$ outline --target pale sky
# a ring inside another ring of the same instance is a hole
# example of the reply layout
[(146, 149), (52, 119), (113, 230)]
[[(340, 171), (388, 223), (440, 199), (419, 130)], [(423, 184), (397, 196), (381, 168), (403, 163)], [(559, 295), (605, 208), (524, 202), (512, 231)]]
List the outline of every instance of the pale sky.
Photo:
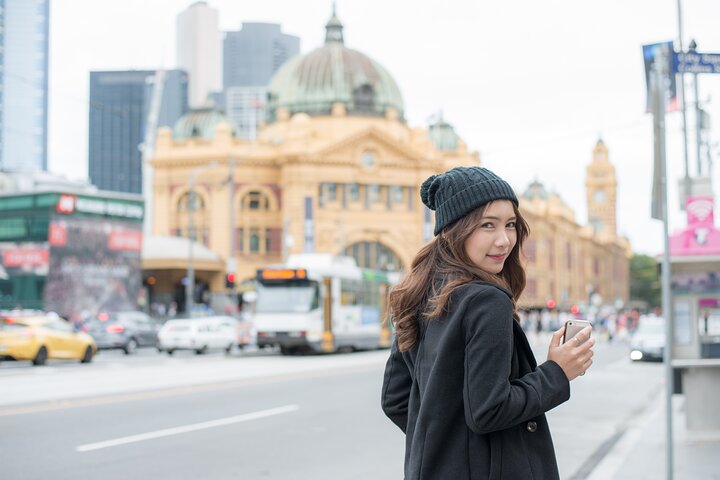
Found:
[[(629, 238), (634, 251), (654, 255), (662, 251), (662, 223), (649, 217), (652, 168), (652, 117), (645, 112), (645, 87), (641, 45), (678, 39), (677, 0), (516, 0), (511, 2), (455, 0), (337, 0), (337, 14), (344, 24), (345, 44), (380, 62), (394, 77), (403, 94), (407, 121), (412, 126), (427, 126), (427, 119), (440, 110), (472, 150), (480, 151), (482, 165), (495, 171), (522, 193), (535, 177), (557, 193), (575, 210), (578, 222), (586, 224), (585, 170), (599, 136), (606, 144), (619, 181), (618, 220), (620, 233)], [(194, 2), (189, 0), (51, 0), (49, 170), (74, 178), (87, 178), (88, 79), (90, 70), (174, 68), (175, 16)], [(322, 45), (332, 6), (331, 0), (266, 0), (260, 1), (208, 0), (208, 4), (219, 11), (222, 30), (238, 30), (242, 22), (269, 22), (281, 24), (283, 31), (300, 37), (302, 54)], [(683, 0), (684, 46), (694, 37), (701, 53), (720, 53), (719, 0)], [(684, 175), (681, 115), (673, 112), (667, 119), (667, 140), (671, 231), (685, 226), (685, 217), (678, 207), (677, 180)], [(700, 98), (711, 115), (718, 111), (720, 75), (700, 76)], [(696, 172), (694, 118), (691, 111), (688, 117), (691, 176)], [(720, 158), (720, 120), (714, 117), (711, 138), (713, 156)], [(695, 97), (688, 77), (686, 95), (689, 104)]]

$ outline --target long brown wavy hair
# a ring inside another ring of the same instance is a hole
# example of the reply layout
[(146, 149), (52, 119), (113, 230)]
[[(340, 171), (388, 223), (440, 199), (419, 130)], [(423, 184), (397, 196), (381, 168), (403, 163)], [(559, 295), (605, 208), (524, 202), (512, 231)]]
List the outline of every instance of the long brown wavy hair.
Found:
[(529, 226), (513, 203), (516, 222), (517, 241), (504, 264), (502, 271), (497, 275), (486, 272), (475, 266), (465, 251), (465, 241), (479, 227), (481, 219), (491, 202), (476, 209), (444, 229), (418, 252), (411, 265), (411, 270), (391, 291), (388, 299), (392, 322), (395, 330), (400, 351), (406, 351), (413, 347), (418, 338), (419, 322), (422, 317), (437, 318), (448, 309), (451, 295), (455, 289), (465, 284), (478, 280), (497, 285), (510, 291), (513, 295), (513, 315), (517, 320), (516, 309), (516, 301), (524, 290), (526, 282), (526, 274), (521, 262), (522, 245), (529, 234)]

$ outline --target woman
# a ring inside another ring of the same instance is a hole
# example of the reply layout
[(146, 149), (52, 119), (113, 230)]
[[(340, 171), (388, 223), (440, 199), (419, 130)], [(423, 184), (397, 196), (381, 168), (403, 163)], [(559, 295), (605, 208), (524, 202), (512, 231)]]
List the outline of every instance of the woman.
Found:
[(509, 184), (488, 170), (480, 167), (459, 167), (427, 179), (421, 187), (422, 202), (435, 212), (435, 238), (416, 255), (410, 273), (391, 291), (389, 303), (396, 335), (385, 371), (381, 404), (386, 415), (406, 434), (405, 480), (430, 479), (555, 479), (559, 477), (551, 436), (544, 413), (570, 398), (569, 382), (586, 371), (592, 363), (592, 343), (589, 327), (562, 345), (563, 327), (553, 334), (546, 362), (538, 366), (517, 318), (515, 302), (525, 287), (525, 273), (520, 260), (521, 248), (529, 229), (518, 209), (518, 200)]

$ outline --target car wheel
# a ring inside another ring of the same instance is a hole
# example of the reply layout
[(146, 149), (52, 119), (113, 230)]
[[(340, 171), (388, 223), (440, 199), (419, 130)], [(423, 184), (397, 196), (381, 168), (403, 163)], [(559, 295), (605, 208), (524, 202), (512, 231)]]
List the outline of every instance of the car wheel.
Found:
[(32, 361), (33, 365), (40, 366), (45, 364), (47, 360), (48, 356), (48, 354), (47, 350), (45, 346), (41, 346), (37, 353), (35, 357)]
[(233, 345), (231, 342), (225, 349), (225, 352), (228, 356), (232, 351)]
[(173, 355), (174, 351), (173, 349), (168, 349), (167, 352), (168, 355)]
[(124, 353), (127, 355), (135, 353), (137, 351), (138, 345), (137, 341), (133, 338), (130, 338), (123, 348)]
[(195, 352), (197, 355), (201, 355), (206, 353), (207, 349), (207, 346), (204, 346), (200, 348), (195, 350)]
[(93, 354), (92, 347), (88, 346), (85, 351), (83, 356), (81, 360), (81, 363), (89, 363), (91, 362), (93, 358)]

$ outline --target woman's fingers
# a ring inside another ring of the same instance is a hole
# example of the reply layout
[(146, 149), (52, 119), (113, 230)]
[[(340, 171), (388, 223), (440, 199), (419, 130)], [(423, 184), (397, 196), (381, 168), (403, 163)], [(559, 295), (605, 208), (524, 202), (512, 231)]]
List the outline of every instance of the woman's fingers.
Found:
[(560, 346), (565, 329), (565, 327), (564, 326), (554, 332), (552, 336), (551, 343), (551, 347), (555, 347)]
[(575, 335), (575, 338), (577, 338), (577, 344), (582, 343), (589, 339), (591, 335), (592, 328), (591, 326), (587, 326)]

